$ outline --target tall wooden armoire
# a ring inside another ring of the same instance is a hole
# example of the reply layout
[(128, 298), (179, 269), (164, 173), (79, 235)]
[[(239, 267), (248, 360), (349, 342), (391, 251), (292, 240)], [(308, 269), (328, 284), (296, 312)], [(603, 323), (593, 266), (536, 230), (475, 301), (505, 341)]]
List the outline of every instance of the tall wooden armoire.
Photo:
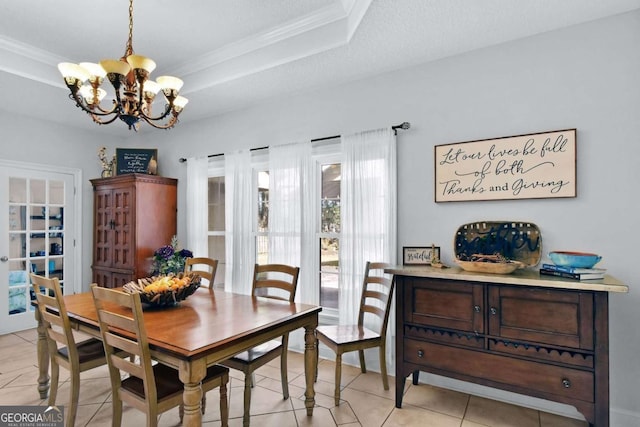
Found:
[(101, 286), (112, 288), (121, 286), (135, 279), (149, 276), (152, 270), (153, 254), (159, 247), (170, 244), (172, 236), (176, 235), (177, 225), (177, 179), (135, 173), (91, 180), (94, 190), (94, 238), (92, 272), (94, 282)]

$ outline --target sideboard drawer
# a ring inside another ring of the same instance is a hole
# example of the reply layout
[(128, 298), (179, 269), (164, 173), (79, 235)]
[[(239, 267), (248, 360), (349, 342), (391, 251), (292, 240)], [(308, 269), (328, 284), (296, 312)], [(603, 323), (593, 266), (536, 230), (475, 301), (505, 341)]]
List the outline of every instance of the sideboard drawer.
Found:
[(512, 358), (507, 356), (447, 346), (434, 343), (404, 338), (404, 361), (423, 366), (426, 371), (444, 375), (450, 373), (477, 378), (490, 378), (492, 382), (510, 385), (524, 391), (528, 390), (556, 395), (566, 398), (577, 399), (587, 402), (594, 402), (594, 377), (592, 372), (568, 368)]

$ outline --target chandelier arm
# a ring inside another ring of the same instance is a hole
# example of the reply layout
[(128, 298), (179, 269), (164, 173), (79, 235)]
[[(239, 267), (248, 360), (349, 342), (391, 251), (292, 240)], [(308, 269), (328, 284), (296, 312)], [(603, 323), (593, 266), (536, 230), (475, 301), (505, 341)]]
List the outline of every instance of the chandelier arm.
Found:
[(77, 96), (77, 93), (73, 92), (69, 94), (69, 98), (76, 102), (76, 106), (80, 108), (87, 113), (91, 115), (102, 116), (107, 116), (113, 114), (117, 114), (118, 105), (116, 104), (113, 109), (109, 111), (102, 109), (99, 105), (97, 106), (100, 111), (101, 112), (97, 112), (87, 107), (82, 99)]
[(100, 117), (102, 117), (92, 113), (89, 113), (89, 114), (94, 122), (100, 125), (107, 124), (109, 124), (115, 121), (119, 116), (119, 114), (115, 113), (115, 115), (107, 120), (101, 120)]
[(178, 115), (174, 113), (169, 121), (164, 124), (158, 124), (156, 123), (146, 116), (143, 115), (142, 117), (146, 123), (147, 123), (151, 126), (157, 129), (170, 129), (174, 127), (178, 122)]
[(114, 101), (116, 100), (112, 100), (112, 101), (114, 105), (112, 109), (110, 111), (106, 109), (102, 108), (102, 106), (98, 104), (98, 105), (95, 106), (98, 110), (104, 113), (109, 113), (118, 114), (118, 104)]
[(93, 106), (93, 108), (94, 108), (101, 112), (103, 114), (97, 113), (94, 111), (96, 110), (91, 110), (91, 114), (94, 114), (102, 116), (113, 114), (119, 115), (119, 103), (115, 101), (117, 100), (112, 100), (113, 106), (110, 110), (103, 108), (101, 104), (99, 103)]
[(150, 123), (150, 119), (152, 121), (158, 121), (163, 119), (169, 115), (172, 111), (173, 107), (172, 103), (168, 103), (170, 104), (166, 104), (164, 113), (159, 116), (155, 117), (150, 116), (145, 113), (142, 109), (141, 107), (140, 111), (140, 115), (144, 118), (147, 123)]

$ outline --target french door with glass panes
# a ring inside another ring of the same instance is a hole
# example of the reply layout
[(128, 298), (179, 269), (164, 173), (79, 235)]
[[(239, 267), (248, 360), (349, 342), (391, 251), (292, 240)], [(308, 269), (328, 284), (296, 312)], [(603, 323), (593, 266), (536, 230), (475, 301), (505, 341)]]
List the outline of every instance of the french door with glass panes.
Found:
[(70, 227), (75, 221), (74, 173), (47, 171), (43, 168), (20, 164), (9, 166), (0, 164), (0, 194), (3, 200), (0, 210), (0, 229), (4, 230), (4, 238), (0, 238), (0, 334), (8, 333), (35, 327), (34, 308), (30, 305), (34, 297), (31, 288), (29, 274), (34, 273), (47, 277), (57, 277), (65, 293), (74, 293), (74, 227)]

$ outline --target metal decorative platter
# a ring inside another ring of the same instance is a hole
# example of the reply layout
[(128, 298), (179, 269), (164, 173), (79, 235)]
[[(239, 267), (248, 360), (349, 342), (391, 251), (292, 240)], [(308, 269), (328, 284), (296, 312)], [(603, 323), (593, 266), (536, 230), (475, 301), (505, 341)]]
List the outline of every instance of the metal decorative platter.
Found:
[[(456, 261), (463, 269), (471, 271), (494, 272), (501, 274), (507, 274), (519, 268), (535, 266), (539, 263), (541, 256), (542, 242), (540, 230), (537, 225), (529, 222), (513, 221), (477, 221), (472, 223), (464, 224), (457, 229), (454, 239), (454, 248)], [(479, 255), (496, 256), (502, 261), (496, 262), (477, 262)], [(497, 266), (504, 263), (502, 267)]]

